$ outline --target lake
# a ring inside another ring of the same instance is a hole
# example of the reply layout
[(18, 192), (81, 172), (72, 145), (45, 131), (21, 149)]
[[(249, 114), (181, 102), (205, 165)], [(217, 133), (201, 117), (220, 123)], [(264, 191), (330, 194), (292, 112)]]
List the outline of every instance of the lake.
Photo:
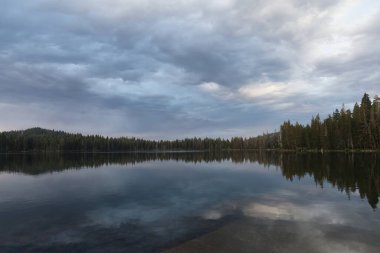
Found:
[(355, 153), (304, 154), (269, 152), (225, 152), (216, 154), (197, 152), (173, 153), (49, 154), (0, 155), (0, 252), (210, 252), (380, 252), (380, 214), (377, 208), (380, 190), (380, 154)]

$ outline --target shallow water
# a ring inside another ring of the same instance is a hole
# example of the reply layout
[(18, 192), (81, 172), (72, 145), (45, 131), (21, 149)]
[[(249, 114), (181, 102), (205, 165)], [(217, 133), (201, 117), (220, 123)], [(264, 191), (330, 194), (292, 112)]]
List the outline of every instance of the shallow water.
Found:
[(297, 155), (293, 153), (215, 153), (179, 153), (28, 155), (0, 155), (0, 252), (158, 252), (168, 250), (174, 252), (251, 252), (255, 250), (262, 252), (319, 252), (380, 252), (380, 216), (377, 205), (380, 189), (380, 156), (376, 154), (309, 154)]

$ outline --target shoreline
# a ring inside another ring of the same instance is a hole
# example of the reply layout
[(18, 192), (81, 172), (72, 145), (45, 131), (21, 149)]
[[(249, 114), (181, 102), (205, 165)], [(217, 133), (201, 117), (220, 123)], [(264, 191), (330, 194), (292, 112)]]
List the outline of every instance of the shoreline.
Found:
[(33, 154), (140, 154), (147, 153), (145, 154), (174, 153), (209, 153), (232, 152), (270, 152), (293, 153), (303, 154), (310, 153), (322, 153), (320, 154), (329, 153), (380, 153), (380, 150), (376, 149), (345, 149), (333, 150), (301, 149), (295, 150), (291, 149), (225, 149), (221, 150), (147, 150), (125, 151), (78, 151), (76, 150), (68, 151), (52, 150), (48, 151), (38, 150), (26, 151), (4, 152), (0, 153), (0, 155), (10, 155)]

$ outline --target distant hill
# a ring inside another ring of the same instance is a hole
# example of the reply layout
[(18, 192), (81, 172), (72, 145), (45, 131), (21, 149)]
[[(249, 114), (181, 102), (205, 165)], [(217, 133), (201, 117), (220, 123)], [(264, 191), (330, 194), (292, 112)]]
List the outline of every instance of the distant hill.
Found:
[(63, 131), (59, 131), (46, 129), (39, 127), (35, 127), (24, 130), (16, 130), (5, 132), (3, 133), (19, 135), (29, 136), (34, 135), (32, 136), (43, 135), (57, 135), (68, 134)]

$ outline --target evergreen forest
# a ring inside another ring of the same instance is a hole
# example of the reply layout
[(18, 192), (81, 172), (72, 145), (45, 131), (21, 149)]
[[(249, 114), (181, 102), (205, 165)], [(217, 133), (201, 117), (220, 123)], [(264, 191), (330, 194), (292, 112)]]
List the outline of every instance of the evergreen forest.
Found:
[(234, 137), (230, 139), (214, 138), (189, 138), (178, 140), (149, 140), (131, 137), (120, 137), (116, 138), (93, 135), (72, 134), (61, 131), (43, 129), (38, 127), (25, 130), (0, 132), (0, 153), (23, 152), (100, 152), (126, 152), (149, 151), (208, 151), (261, 149), (302, 150), (373, 150), (380, 149), (380, 98), (376, 95), (372, 101), (366, 92), (362, 98), (360, 104), (356, 103), (352, 110), (343, 107), (339, 110), (337, 109), (326, 118), (322, 120), (319, 115), (313, 116), (310, 123), (305, 125), (288, 121), (284, 122), (280, 128), (280, 132), (269, 133), (254, 137), (245, 138), (241, 137)]
[(347, 109), (343, 106), (340, 110), (337, 109), (325, 119), (321, 120), (319, 115), (312, 117), (310, 124), (304, 125), (297, 123), (293, 124), (289, 121), (283, 123), (281, 127), (281, 136), (280, 145), (282, 149), (300, 149), (333, 150), (343, 150), (347, 149), (356, 150), (369, 150), (380, 149), (380, 99), (377, 95), (371, 102), (369, 95), (365, 93), (363, 96), (360, 104), (355, 103), (353, 110)]

